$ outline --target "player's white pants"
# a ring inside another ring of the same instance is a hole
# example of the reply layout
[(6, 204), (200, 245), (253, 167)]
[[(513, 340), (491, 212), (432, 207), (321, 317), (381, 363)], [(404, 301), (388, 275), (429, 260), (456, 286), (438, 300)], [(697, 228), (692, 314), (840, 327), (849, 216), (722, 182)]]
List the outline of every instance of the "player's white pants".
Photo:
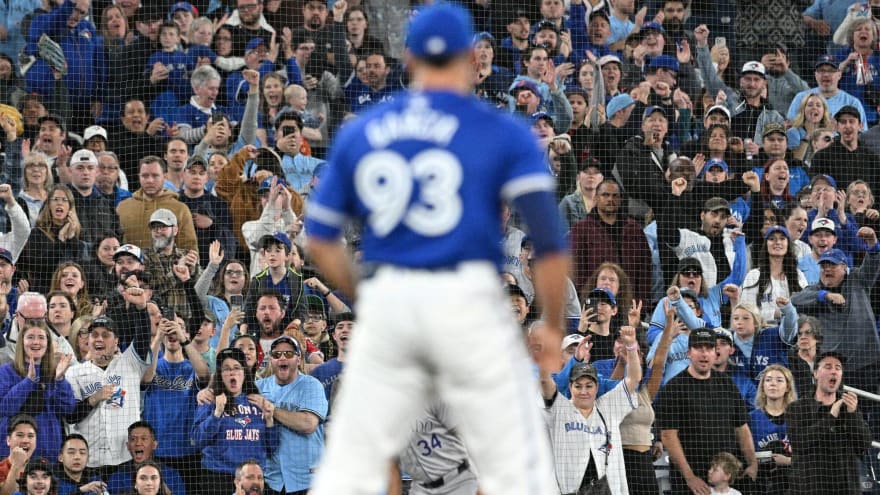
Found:
[(459, 421), (459, 430), (476, 467), (482, 492), (487, 495), (558, 495), (547, 434), (540, 416), (543, 404), (527, 353), (524, 338), (513, 318), (510, 301), (502, 289), (495, 267), (485, 262), (464, 263), (455, 271), (435, 272), (384, 267), (359, 286), (357, 330), (353, 336), (327, 436), (328, 445), (314, 482), (313, 495), (374, 495), (382, 492), (387, 485), (388, 464), (410, 437), (412, 423), (423, 413), (427, 397), (438, 394)]

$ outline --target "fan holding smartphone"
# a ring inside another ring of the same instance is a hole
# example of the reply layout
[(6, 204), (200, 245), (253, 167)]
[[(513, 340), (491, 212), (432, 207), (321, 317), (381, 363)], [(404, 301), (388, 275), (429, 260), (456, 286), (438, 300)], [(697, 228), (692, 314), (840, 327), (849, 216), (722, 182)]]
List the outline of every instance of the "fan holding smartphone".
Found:
[(614, 343), (620, 328), (612, 328), (613, 317), (619, 312), (615, 296), (606, 288), (596, 288), (591, 290), (584, 302), (583, 308), (577, 333), (590, 336), (593, 344), (591, 352), (591, 360), (610, 359), (614, 357)]

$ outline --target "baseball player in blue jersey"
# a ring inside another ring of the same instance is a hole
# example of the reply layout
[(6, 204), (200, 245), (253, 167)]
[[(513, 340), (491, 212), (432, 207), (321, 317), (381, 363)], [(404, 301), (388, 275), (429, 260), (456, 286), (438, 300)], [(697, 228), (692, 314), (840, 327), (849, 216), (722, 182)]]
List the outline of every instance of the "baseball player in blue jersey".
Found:
[(356, 296), (360, 330), (352, 339), (345, 380), (334, 407), (334, 422), (329, 426), (327, 452), (313, 484), (315, 495), (375, 494), (384, 488), (386, 468), (391, 458), (403, 448), (411, 431), (405, 427), (421, 415), (428, 402), (438, 397), (449, 406), (480, 477), (480, 485), (486, 495), (539, 495), (557, 493), (546, 432), (541, 423), (539, 393), (521, 334), (512, 318), (509, 302), (498, 281), (501, 252), (501, 201), (509, 201), (527, 222), (537, 256), (534, 281), (550, 329), (540, 335), (545, 342), (537, 359), (545, 369), (556, 371), (561, 361), (562, 315), (565, 276), (569, 265), (554, 200), (554, 182), (543, 163), (541, 151), (526, 125), (483, 104), (473, 95), (474, 66), (472, 21), (466, 11), (448, 2), (421, 10), (409, 25), (406, 61), (414, 90), (369, 110), (345, 126), (336, 137), (321, 187), (308, 206), (307, 227), (311, 252), (320, 269), (343, 291), (355, 297), (355, 277), (338, 237), (349, 219), (363, 222), (362, 246), (363, 271)]

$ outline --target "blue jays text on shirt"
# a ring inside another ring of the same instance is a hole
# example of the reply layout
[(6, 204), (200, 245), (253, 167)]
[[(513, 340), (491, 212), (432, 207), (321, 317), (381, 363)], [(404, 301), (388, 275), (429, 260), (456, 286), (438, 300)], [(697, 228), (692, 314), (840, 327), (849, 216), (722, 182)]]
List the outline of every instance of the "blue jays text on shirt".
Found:
[(698, 253), (709, 253), (710, 249), (708, 245), (699, 244), (695, 244), (687, 247), (683, 249), (683, 253), (681, 254), (679, 260), (687, 257), (692, 257)]
[(194, 379), (191, 375), (189, 378), (181, 376), (175, 376), (171, 377), (156, 374), (151, 383), (158, 388), (166, 390), (183, 391), (192, 389), (194, 384)]
[(762, 449), (766, 448), (773, 442), (781, 442), (787, 450), (790, 442), (786, 434), (780, 437), (779, 432), (773, 432), (757, 440), (757, 448)]
[[(117, 387), (107, 402), (108, 406), (122, 408), (124, 404), (124, 400), (126, 392), (121, 388), (122, 379), (121, 375), (113, 375), (107, 378), (108, 384), (114, 385)], [(87, 398), (93, 395), (102, 389), (104, 385), (100, 382), (94, 382), (83, 387), (83, 395)]]
[[(596, 435), (601, 436), (604, 441), (607, 438), (606, 433), (601, 425), (591, 426), (579, 421), (565, 422), (565, 432), (568, 433), (579, 431), (589, 435)], [(610, 451), (611, 447), (608, 441), (603, 443), (598, 450), (606, 454)]]
[[(225, 432), (225, 440), (232, 440), (260, 441), (260, 428), (246, 428), (253, 421), (250, 416), (263, 416), (262, 412), (258, 407), (248, 404), (236, 404), (234, 407), (236, 412), (236, 416), (233, 420), (244, 429), (227, 429)], [(223, 416), (230, 416), (224, 410)]]

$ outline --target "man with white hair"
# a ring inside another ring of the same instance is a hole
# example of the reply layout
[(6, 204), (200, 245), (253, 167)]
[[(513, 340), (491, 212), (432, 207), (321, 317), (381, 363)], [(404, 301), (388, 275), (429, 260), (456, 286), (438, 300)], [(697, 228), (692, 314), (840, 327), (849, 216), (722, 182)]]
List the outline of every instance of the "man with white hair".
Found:
[(204, 65), (194, 70), (191, 75), (190, 80), (194, 95), (190, 99), (189, 103), (179, 107), (174, 112), (173, 118), (164, 120), (176, 123), (177, 136), (181, 137), (189, 144), (197, 144), (205, 134), (205, 125), (209, 117), (214, 113), (226, 113), (225, 109), (216, 105), (216, 100), (220, 89), (221, 77), (215, 68), (209, 65)]

